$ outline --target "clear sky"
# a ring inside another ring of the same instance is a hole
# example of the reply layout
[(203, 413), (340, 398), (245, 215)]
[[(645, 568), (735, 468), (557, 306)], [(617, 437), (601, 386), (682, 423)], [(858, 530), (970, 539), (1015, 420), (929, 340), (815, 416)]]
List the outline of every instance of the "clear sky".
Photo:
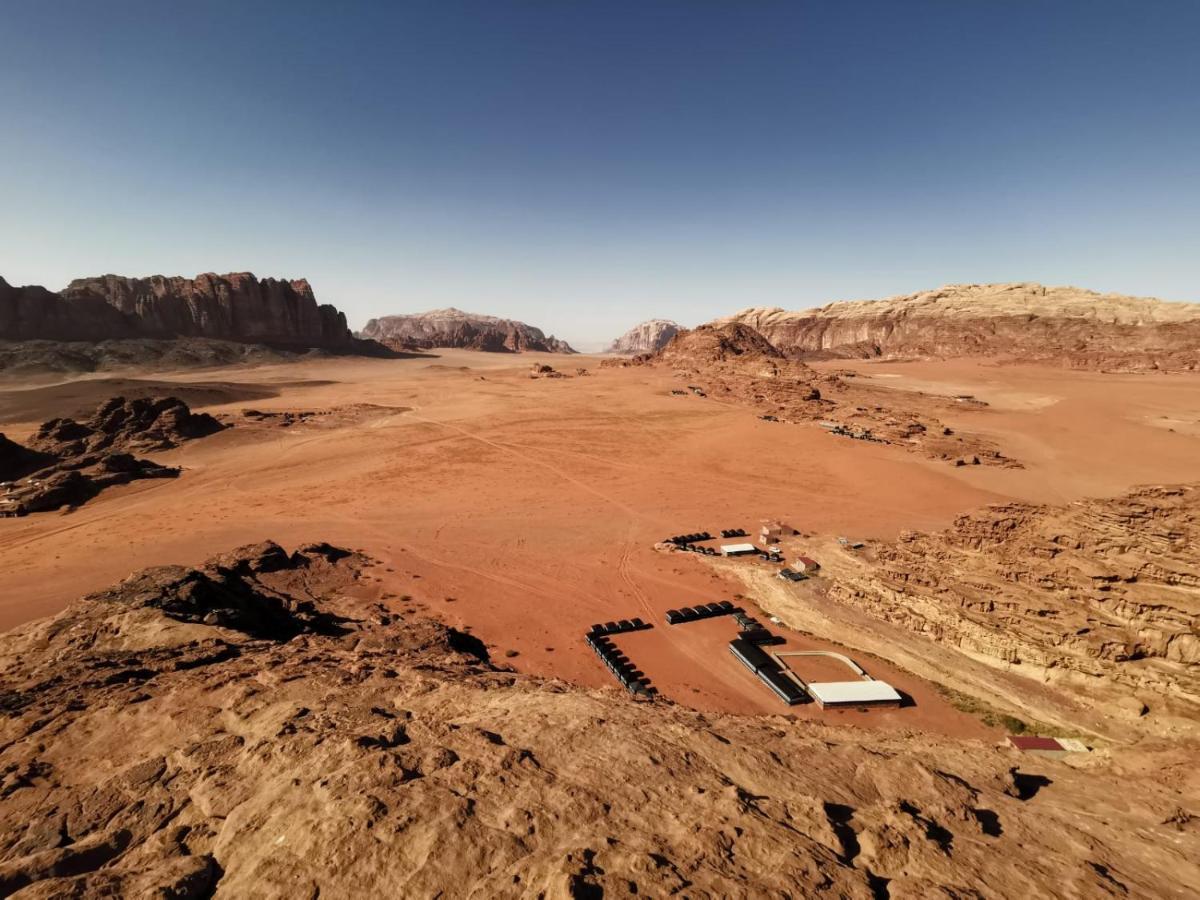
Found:
[(886, 296), (953, 282), (1029, 280), (1200, 301), (1200, 1), (1177, 0), (881, 0), (874, 2), (739, 0), (567, 0), (322, 3), (0, 0), (0, 276), (57, 289), (78, 275), (225, 272), (310, 278), (320, 299), (343, 308), (356, 328), (373, 315), (451, 306), (523, 319), (586, 347), (608, 339), (641, 319), (660, 316), (692, 324), (754, 304), (799, 308), (834, 299)]

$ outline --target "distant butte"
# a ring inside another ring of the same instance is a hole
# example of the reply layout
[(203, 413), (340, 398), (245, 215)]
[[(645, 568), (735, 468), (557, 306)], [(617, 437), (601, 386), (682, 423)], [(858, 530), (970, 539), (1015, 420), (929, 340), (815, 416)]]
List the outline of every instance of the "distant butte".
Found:
[(607, 351), (611, 353), (630, 354), (653, 352), (661, 349), (682, 329), (676, 322), (664, 319), (651, 319), (638, 324), (613, 341)]
[(392, 315), (371, 319), (361, 332), (362, 337), (372, 339), (394, 349), (406, 350), (444, 348), (461, 348), (491, 352), (514, 352), (535, 351), (559, 353), (573, 353), (577, 352), (566, 342), (547, 335), (540, 329), (522, 322), (486, 315), (467, 313), (454, 307), (421, 313)]

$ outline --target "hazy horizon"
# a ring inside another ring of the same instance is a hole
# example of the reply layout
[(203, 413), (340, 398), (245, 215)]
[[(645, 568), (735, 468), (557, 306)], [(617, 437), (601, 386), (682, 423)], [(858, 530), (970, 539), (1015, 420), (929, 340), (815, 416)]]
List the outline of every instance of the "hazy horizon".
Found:
[(753, 305), (801, 309), (843, 299), (873, 299), (964, 282), (1030, 281), (1181, 301), (1199, 301), (1200, 62), (1190, 46), (1200, 20), (1197, 4), (1110, 2), (966, 4), (937, 0), (904, 4), (512, 3), (409, 4), (399, 7), (211, 3), (186, 9), (140, 1), (113, 4), (13, 2), (5, 5), (6, 54), (0, 58), (0, 184), (9, 214), (0, 221), (0, 277), (59, 290), (73, 277), (242, 271), (311, 281), (319, 300), (342, 309), (356, 330), (372, 317), (447, 307), (523, 320), (580, 347), (597, 348), (642, 320), (666, 317), (688, 326)]

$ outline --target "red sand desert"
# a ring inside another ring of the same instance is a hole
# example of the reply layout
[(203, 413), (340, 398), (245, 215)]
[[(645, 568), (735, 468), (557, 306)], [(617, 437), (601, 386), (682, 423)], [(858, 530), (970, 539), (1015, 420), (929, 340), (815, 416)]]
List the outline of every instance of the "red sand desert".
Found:
[[(669, 628), (662, 621), (667, 608), (735, 598), (762, 617), (744, 576), (769, 570), (765, 563), (655, 551), (655, 542), (675, 533), (738, 527), (754, 532), (762, 518), (780, 518), (809, 534), (891, 539), (904, 529), (938, 529), (963, 510), (1009, 498), (1066, 499), (1119, 490), (1142, 481), (1181, 481), (1200, 477), (1200, 456), (1189, 424), (1200, 418), (1200, 377), (1171, 375), (1102, 375), (1049, 368), (961, 363), (860, 363), (858, 371), (887, 387), (974, 395), (991, 406), (969, 414), (971, 428), (990, 434), (1024, 469), (958, 468), (915, 458), (890, 447), (840, 440), (813, 426), (773, 426), (739, 406), (670, 393), (676, 382), (662, 370), (599, 368), (592, 359), (539, 357), (567, 371), (582, 363), (589, 377), (530, 379), (526, 360), (448, 349), (435, 359), (327, 361), (187, 373), (111, 384), (105, 377), (5, 390), (0, 396), (5, 431), (18, 440), (44, 418), (78, 411), (115, 393), (173, 391), (207, 412), (232, 416), (237, 427), (154, 457), (185, 469), (178, 481), (118, 487), (75, 511), (0, 522), (0, 624), (7, 628), (60, 610), (70, 600), (151, 564), (196, 563), (230, 546), (267, 537), (288, 545), (318, 540), (364, 549), (385, 563), (377, 572), (384, 593), (475, 634), (516, 669), (599, 688), (616, 685), (581, 640), (590, 624), (637, 615), (657, 625), (654, 630), (619, 639), (665, 697), (701, 710), (775, 714), (785, 709), (732, 658), (725, 646), (736, 630), (729, 618)], [(792, 714), (876, 727), (918, 729), (968, 736), (990, 733), (977, 720), (950, 707), (928, 681), (897, 668), (882, 654), (859, 662), (914, 697), (914, 707), (861, 713), (822, 712), (811, 704)], [(246, 410), (328, 412), (284, 429), (239, 417)], [(837, 648), (825, 635), (792, 633), (787, 647)]]

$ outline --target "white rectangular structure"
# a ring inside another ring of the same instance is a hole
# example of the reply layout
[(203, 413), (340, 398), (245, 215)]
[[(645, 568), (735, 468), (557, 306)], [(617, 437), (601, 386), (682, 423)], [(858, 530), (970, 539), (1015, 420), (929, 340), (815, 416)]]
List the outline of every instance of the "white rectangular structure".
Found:
[(723, 556), (734, 556), (758, 553), (759, 552), (755, 545), (748, 543), (742, 543), (738, 544), (724, 545), (720, 547)]
[(807, 690), (822, 707), (831, 706), (876, 705), (899, 704), (902, 698), (896, 690), (885, 682), (874, 680), (860, 680), (843, 682), (807, 683)]

